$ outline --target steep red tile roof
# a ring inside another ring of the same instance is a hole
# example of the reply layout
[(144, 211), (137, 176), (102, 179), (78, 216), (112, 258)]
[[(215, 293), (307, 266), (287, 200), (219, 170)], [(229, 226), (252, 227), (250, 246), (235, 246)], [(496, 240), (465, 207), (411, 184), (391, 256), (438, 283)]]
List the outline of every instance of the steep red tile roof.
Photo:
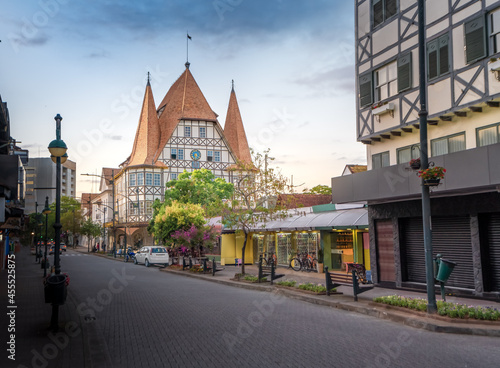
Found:
[[(118, 168), (102, 168), (102, 174), (101, 174), (105, 179), (107, 187), (111, 185), (111, 181), (113, 178), (113, 172), (115, 176), (116, 175), (122, 170)], [(101, 191), (104, 189), (100, 189)]]
[(295, 208), (308, 207), (324, 204), (329, 204), (332, 200), (332, 195), (320, 194), (319, 195), (313, 194), (282, 194), (278, 196), (278, 203), (284, 206), (289, 209)]
[(230, 95), (230, 99), (226, 116), (226, 120), (224, 130), (224, 134), (238, 160), (242, 161), (248, 164), (252, 163), (251, 155), (240, 112), (235, 92), (233, 87)]
[[(163, 148), (171, 136), (180, 119), (193, 120), (197, 120), (216, 121), (217, 115), (212, 110), (187, 66), (184, 72), (171, 87), (160, 104), (158, 110), (160, 133), (160, 138), (158, 147)], [(154, 158), (155, 162), (161, 153), (159, 149)]]
[(148, 80), (143, 102), (142, 109), (131, 155), (127, 165), (153, 164), (153, 160), (155, 159), (155, 154), (159, 151), (160, 133), (160, 128), (153, 95), (149, 81)]

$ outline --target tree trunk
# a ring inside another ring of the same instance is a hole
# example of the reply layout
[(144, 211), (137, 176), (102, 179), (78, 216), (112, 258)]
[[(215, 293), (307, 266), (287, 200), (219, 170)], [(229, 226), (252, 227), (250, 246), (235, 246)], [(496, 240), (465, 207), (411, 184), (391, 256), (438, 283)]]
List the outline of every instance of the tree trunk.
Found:
[(240, 273), (245, 274), (245, 252), (247, 241), (247, 235), (248, 235), (246, 231), (244, 231), (244, 243), (242, 249), (242, 272)]

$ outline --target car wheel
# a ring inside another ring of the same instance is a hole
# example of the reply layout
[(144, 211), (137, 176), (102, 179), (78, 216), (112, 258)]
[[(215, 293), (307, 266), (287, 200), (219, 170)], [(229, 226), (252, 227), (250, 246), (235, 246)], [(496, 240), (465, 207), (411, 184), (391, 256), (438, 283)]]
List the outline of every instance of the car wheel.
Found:
[(147, 258), (145, 260), (145, 266), (148, 267), (150, 266), (150, 264)]
[(136, 264), (138, 264), (137, 258), (134, 258), (134, 264), (138, 265)]

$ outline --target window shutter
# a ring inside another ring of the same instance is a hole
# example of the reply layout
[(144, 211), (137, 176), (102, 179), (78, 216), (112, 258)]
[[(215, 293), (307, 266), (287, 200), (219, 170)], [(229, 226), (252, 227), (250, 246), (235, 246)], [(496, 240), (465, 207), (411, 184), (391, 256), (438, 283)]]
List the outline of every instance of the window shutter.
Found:
[(465, 39), (466, 59), (466, 63), (470, 63), (486, 56), (486, 46), (485, 23), (484, 18), (482, 16), (465, 23)]
[(430, 80), (436, 78), (438, 75), (438, 44), (437, 40), (433, 40), (435, 41), (432, 41), (427, 44), (428, 72), (428, 79)]
[(438, 39), (439, 45), (438, 43), (439, 51), (439, 75), (441, 75), (445, 74), (449, 72), (449, 48), (448, 44), (449, 42), (448, 35), (444, 35)]
[(407, 54), (400, 57), (397, 62), (398, 76), (397, 74), (398, 82), (398, 92), (405, 90), (412, 87), (412, 65), (411, 52)]
[(360, 102), (360, 106), (363, 107), (371, 104), (373, 100), (372, 85), (372, 74), (373, 73), (369, 72), (364, 74), (359, 77), (359, 86)]
[(398, 1), (396, 0), (386, 0), (386, 19), (389, 18), (394, 15), (397, 14), (398, 6)]
[(383, 5), (383, 1), (381, 0), (373, 0), (373, 27), (375, 27), (382, 23), (383, 23), (384, 19)]

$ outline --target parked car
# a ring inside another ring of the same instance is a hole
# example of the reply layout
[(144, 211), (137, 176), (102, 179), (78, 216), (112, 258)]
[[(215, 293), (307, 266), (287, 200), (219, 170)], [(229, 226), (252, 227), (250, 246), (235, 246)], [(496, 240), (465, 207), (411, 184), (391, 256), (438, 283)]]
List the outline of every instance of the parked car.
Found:
[(134, 262), (135, 264), (144, 263), (145, 266), (148, 267), (153, 264), (161, 264), (166, 267), (169, 263), (169, 256), (166, 248), (162, 246), (145, 246), (135, 253), (135, 257)]
[(67, 247), (65, 243), (60, 243), (60, 249), (63, 251), (67, 251)]
[(49, 255), (54, 254), (55, 250), (55, 245), (51, 245), (49, 251)]

